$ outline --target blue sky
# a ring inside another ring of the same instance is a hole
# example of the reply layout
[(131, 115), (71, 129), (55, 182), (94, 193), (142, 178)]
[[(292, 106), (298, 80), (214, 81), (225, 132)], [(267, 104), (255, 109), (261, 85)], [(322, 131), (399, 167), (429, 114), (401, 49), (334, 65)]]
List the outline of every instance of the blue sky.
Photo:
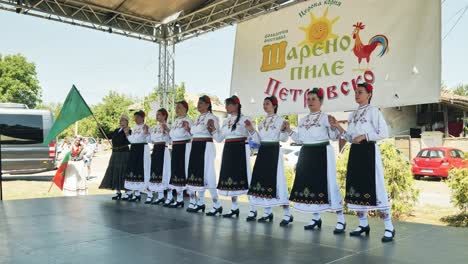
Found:
[[(158, 48), (156, 44), (115, 35), (4, 11), (0, 11), (0, 54), (22, 53), (37, 66), (38, 77), (43, 88), (43, 101), (48, 102), (59, 102), (63, 101), (71, 85), (75, 84), (90, 104), (98, 103), (109, 91), (113, 90), (135, 96), (142, 97), (152, 91), (153, 87), (157, 85), (157, 65)], [(206, 92), (224, 98), (229, 94), (235, 34), (235, 25), (227, 28), (195, 38), (177, 45), (176, 50), (176, 83), (185, 82), (188, 91), (196, 93)], [(465, 50), (468, 46), (468, 13), (467, 11), (456, 27), (442, 43), (442, 79), (450, 88), (462, 82), (468, 84), (468, 73), (466, 69), (468, 61), (468, 54)], [(442, 37), (450, 29), (460, 14), (459, 10), (468, 4), (468, 0), (446, 0), (442, 5)]]

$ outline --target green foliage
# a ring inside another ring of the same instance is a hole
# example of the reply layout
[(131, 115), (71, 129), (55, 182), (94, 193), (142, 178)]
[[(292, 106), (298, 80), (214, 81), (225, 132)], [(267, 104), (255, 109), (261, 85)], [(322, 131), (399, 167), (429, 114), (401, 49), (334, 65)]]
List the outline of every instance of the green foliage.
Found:
[[(199, 115), (196, 107), (198, 102), (193, 102), (185, 98), (186, 92), (185, 84), (183, 82), (175, 87), (175, 104), (179, 101), (186, 100), (189, 105), (189, 110), (187, 116), (193, 120)], [(144, 98), (144, 110), (148, 113), (152, 110), (159, 110), (157, 109), (151, 109), (150, 102), (158, 102), (161, 104), (158, 92), (159, 89), (156, 87), (149, 95)], [(168, 122), (171, 122), (172, 115), (174, 115), (174, 119), (176, 118), (175, 111), (175, 107), (172, 103), (172, 101), (168, 101), (169, 105), (166, 109), (169, 115)], [(155, 116), (151, 116), (150, 118), (147, 118), (146, 123), (151, 126), (156, 124)]]
[(291, 192), (294, 182), (295, 176), (295, 172), (294, 168), (293, 168), (289, 166), (285, 166), (285, 172), (286, 180), (288, 191), (288, 193), (292, 193)]
[[(95, 106), (91, 107), (94, 114), (106, 133), (109, 133), (119, 126), (119, 119), (122, 114), (125, 114), (131, 116), (128, 110), (129, 105), (135, 103), (124, 94), (120, 94), (114, 91), (110, 91), (108, 95), (103, 98), (101, 103)], [(92, 125), (97, 129), (88, 128), (91, 130), (83, 130), (86, 131), (93, 131), (93, 134), (96, 136), (102, 137), (97, 128), (96, 123), (91, 116)], [(83, 122), (85, 127), (87, 124), (86, 118)]]
[(441, 221), (448, 223), (449, 226), (460, 227), (468, 227), (468, 213), (464, 212), (461, 212), (461, 213), (454, 215), (452, 215), (441, 218)]
[[(419, 192), (414, 186), (414, 180), (411, 171), (410, 163), (405, 159), (403, 155), (399, 154), (394, 146), (391, 143), (385, 142), (379, 145), (382, 156), (386, 188), (391, 205), (392, 216), (397, 219), (401, 218), (403, 216), (409, 214), (417, 201)], [(349, 153), (349, 144), (337, 160), (337, 173), (338, 183), (343, 194), (345, 198), (345, 189), (347, 165)]]
[(289, 121), (291, 127), (297, 127), (298, 125), (298, 115), (296, 114), (291, 115), (284, 116), (285, 118), (285, 119)]
[(28, 105), (29, 108), (35, 108), (41, 101), (41, 97), (42, 89), (39, 84), (37, 77), (36, 67), (35, 64), (27, 61), (26, 57), (20, 54), (9, 55), (2, 57), (0, 53), (0, 102), (5, 102), (22, 103)]
[(454, 93), (455, 94), (463, 96), (468, 96), (468, 84), (460, 84), (456, 87), (455, 87), (453, 91)]
[(454, 168), (450, 170), (449, 175), (448, 185), (452, 191), (452, 202), (458, 207), (466, 214), (468, 207), (468, 168), (462, 168), (458, 169)]

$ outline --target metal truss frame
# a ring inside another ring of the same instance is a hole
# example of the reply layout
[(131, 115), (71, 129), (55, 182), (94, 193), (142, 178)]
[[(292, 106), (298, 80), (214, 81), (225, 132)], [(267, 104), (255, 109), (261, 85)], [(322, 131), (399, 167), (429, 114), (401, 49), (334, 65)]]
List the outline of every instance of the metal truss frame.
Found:
[[(175, 103), (175, 42), (168, 40), (164, 40), (159, 43), (159, 62), (158, 85), (158, 89), (157, 91), (160, 105), (168, 109), (174, 109)], [(177, 28), (173, 27), (169, 27), (163, 24), (160, 28), (162, 37), (169, 34), (173, 34)], [(174, 111), (171, 111), (171, 120), (174, 121)]]
[(0, 0), (0, 10), (10, 11), (22, 14), (82, 27), (129, 37), (154, 42), (158, 42), (162, 39), (158, 34), (157, 28), (162, 23), (150, 19), (123, 13), (117, 10), (113, 10), (81, 2), (72, 0)]
[(166, 107), (174, 106), (175, 94), (175, 44), (221, 28), (239, 23), (253, 18), (307, 0), (214, 0), (205, 2), (204, 6), (200, 7), (192, 12), (165, 23), (149, 18), (126, 13), (119, 11), (121, 5), (114, 9), (110, 9), (76, 0), (0, 0), (0, 10), (8, 11), (87, 28), (142, 40), (154, 42), (159, 44), (158, 91), (161, 106)]

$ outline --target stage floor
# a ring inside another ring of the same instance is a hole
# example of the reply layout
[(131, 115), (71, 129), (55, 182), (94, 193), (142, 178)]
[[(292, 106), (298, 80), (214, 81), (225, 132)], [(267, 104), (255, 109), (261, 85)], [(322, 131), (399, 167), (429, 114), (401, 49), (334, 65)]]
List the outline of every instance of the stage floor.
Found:
[[(278, 226), (282, 216), (280, 208), (275, 209), (275, 220), (272, 224), (248, 223), (244, 220), (248, 211), (247, 203), (241, 205), (241, 217), (237, 219), (227, 219), (208, 217), (201, 214), (190, 214), (181, 209), (168, 209), (160, 206), (111, 201), (109, 196), (86, 196), (88, 197), (21, 200), (0, 202), (0, 263), (48, 263), (109, 263), (113, 264), (150, 263), (163, 263), (167, 264), (182, 263), (309, 263), (465, 263), (468, 258), (468, 229), (444, 227), (400, 222), (395, 223), (397, 231), (396, 241), (385, 245), (380, 242), (384, 227), (380, 219), (370, 219), (371, 233), (369, 237), (356, 238), (345, 235), (333, 235), (332, 231), (336, 222), (334, 214), (322, 214), (323, 224), (321, 231), (304, 231), (303, 226), (308, 219), (304, 214), (294, 213), (295, 219), (294, 223), (285, 229)], [(358, 224), (355, 217), (347, 216), (348, 232)], [(225, 210), (230, 207), (228, 201), (223, 201)]]

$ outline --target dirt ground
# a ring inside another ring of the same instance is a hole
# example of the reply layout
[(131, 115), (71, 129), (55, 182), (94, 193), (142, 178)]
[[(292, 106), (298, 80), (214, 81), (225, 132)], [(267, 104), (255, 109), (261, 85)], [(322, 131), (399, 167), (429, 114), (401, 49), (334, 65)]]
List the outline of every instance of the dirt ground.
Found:
[[(420, 191), (419, 201), (411, 215), (403, 220), (410, 222), (438, 225), (448, 225), (440, 220), (442, 217), (457, 214), (458, 210), (450, 203), (450, 190), (445, 182), (434, 179), (425, 179), (416, 181), (416, 186)], [(49, 193), (50, 183), (55, 171), (29, 175), (4, 175), (3, 188), (3, 199), (6, 200), (44, 198), (62, 196), (62, 192), (54, 185)], [(110, 154), (109, 152), (101, 152), (94, 157), (93, 162), (91, 176), (88, 182), (88, 194), (109, 194), (114, 193), (111, 191), (97, 189), (105, 172)], [(241, 199), (241, 201), (247, 201), (247, 199)]]

